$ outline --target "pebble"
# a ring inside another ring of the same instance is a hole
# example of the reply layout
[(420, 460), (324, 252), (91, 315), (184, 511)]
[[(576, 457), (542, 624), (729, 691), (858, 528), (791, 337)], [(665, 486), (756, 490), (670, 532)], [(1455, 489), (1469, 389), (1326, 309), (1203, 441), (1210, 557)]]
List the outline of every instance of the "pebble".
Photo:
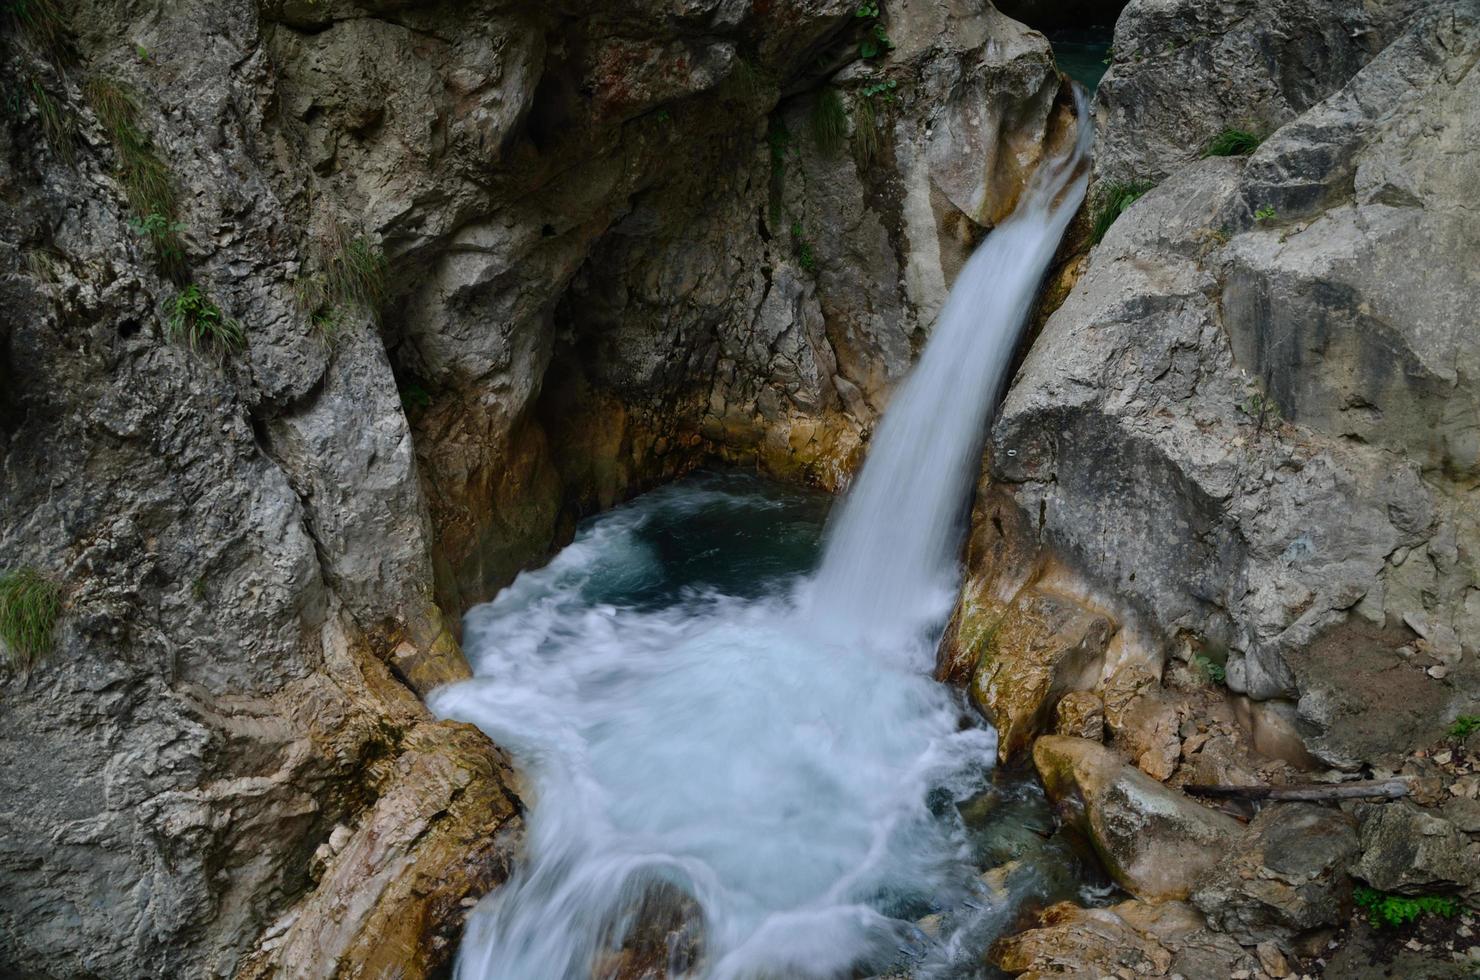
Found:
[(1433, 756), (1433, 760), (1440, 765), (1446, 765), (1452, 760), (1453, 756), (1451, 751), (1447, 750), (1443, 750), (1438, 752)]
[(1432, 666), (1427, 669), (1427, 673), (1431, 678), (1438, 679), (1443, 679), (1449, 674), (1449, 668), (1444, 665), (1440, 664)]

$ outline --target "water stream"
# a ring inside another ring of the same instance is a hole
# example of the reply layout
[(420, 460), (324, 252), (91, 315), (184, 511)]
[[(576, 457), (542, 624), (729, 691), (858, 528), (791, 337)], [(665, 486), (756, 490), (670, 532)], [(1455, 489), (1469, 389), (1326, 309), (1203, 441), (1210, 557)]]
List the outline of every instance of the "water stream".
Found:
[(677, 976), (714, 978), (837, 977), (908, 968), (917, 976), (985, 976), (982, 948), (1027, 902), (1079, 895), (1087, 879), (1031, 785), (993, 777), (994, 732), (974, 720), (958, 693), (930, 679), (933, 655), (956, 585), (961, 520), (987, 419), (1042, 275), (1084, 192), (1084, 138), (1070, 155), (1041, 168), (1017, 213), (992, 232), (963, 270), (922, 357), (874, 437), (869, 460), (829, 530), (823, 558), (814, 573), (826, 499), (741, 476), (705, 475), (665, 488), (588, 522), (547, 567), (527, 573), (465, 620), (465, 643), (477, 676), (434, 695), (434, 710), (478, 725), (516, 758), (531, 806), (525, 859), (513, 878), (474, 909), (456, 963), (460, 980), (555, 980), (617, 975), (647, 965)]

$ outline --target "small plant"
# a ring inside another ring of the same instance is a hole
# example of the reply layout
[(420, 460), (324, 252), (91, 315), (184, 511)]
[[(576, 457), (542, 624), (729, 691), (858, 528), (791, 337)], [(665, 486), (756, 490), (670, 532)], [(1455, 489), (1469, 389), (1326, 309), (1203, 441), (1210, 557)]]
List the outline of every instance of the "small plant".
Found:
[(672, 117), (668, 109), (660, 109), (654, 115), (655, 121), (661, 124), (665, 124), (672, 121)]
[(39, 79), (33, 76), (29, 84), (31, 99), (37, 110), (43, 133), (49, 146), (67, 163), (72, 162), (75, 152), (75, 128), (72, 118), (50, 95)]
[(1255, 220), (1261, 222), (1266, 222), (1274, 220), (1277, 215), (1276, 211), (1273, 207), (1267, 206), (1258, 209), (1254, 213)]
[(1099, 244), (1115, 221), (1141, 197), (1156, 185), (1148, 181), (1111, 182), (1099, 190), (1093, 210), (1091, 235), (1092, 243)]
[(1447, 731), (1447, 735), (1451, 738), (1462, 741), (1476, 732), (1480, 732), (1480, 716), (1474, 715), (1461, 715), (1455, 719)]
[(311, 262), (319, 271), (298, 277), (294, 285), (297, 304), (310, 315), (310, 321), (314, 328), (327, 337), (339, 326), (345, 308), (357, 308), (373, 313), (378, 312), (386, 297), (387, 262), (382, 251), (363, 235), (352, 235), (337, 226), (328, 238), (317, 243), (312, 252)]
[(894, 102), (898, 82), (894, 79), (888, 79), (866, 85), (860, 90), (863, 96), (870, 99), (882, 95), (887, 102)]
[(1435, 915), (1449, 919), (1459, 914), (1460, 906), (1456, 900), (1438, 896), (1404, 896), (1383, 892), (1360, 885), (1354, 892), (1354, 901), (1357, 906), (1367, 911), (1369, 920), (1374, 928), (1396, 927), (1412, 922), (1425, 915)]
[(875, 21), (871, 26), (868, 32), (859, 44), (859, 55), (865, 59), (872, 59), (880, 56), (893, 49), (894, 45), (882, 24)]
[(833, 156), (841, 149), (847, 137), (848, 121), (847, 112), (839, 93), (834, 87), (826, 87), (818, 96), (811, 115), (811, 125), (813, 136), (820, 150), (824, 155)]
[(144, 45), (140, 44), (136, 44), (135, 49), (136, 55), (139, 61), (143, 63), (148, 63), (151, 59), (150, 53)]
[(61, 4), (54, 0), (9, 0), (0, 9), (26, 39), (55, 65), (60, 66), (66, 61), (69, 26)]
[(1222, 685), (1226, 683), (1226, 670), (1224, 665), (1212, 660), (1205, 655), (1200, 655), (1194, 657), (1192, 662), (1194, 667), (1204, 678), (1209, 684)]
[(156, 211), (142, 217), (130, 219), (130, 224), (135, 231), (148, 237), (156, 253), (169, 263), (182, 263), (184, 255), (180, 248), (180, 232), (184, 230), (183, 225)]
[(865, 0), (865, 2), (860, 3), (855, 10), (855, 17), (862, 19), (875, 19), (879, 17), (880, 13), (879, 3), (875, 0)]
[(183, 281), (185, 271), (184, 250), (179, 232), (177, 200), (167, 168), (159, 157), (152, 140), (138, 123), (138, 106), (132, 95), (117, 83), (105, 78), (95, 78), (84, 87), (87, 98), (108, 134), (118, 159), (118, 174), (129, 204), (140, 222), (160, 220), (159, 233), (150, 235), (161, 270), (177, 282)]
[(0, 575), (0, 641), (4, 642), (11, 668), (22, 669), (28, 668), (51, 651), (55, 626), (62, 609), (61, 588), (31, 568), (24, 567)]
[(817, 265), (814, 248), (810, 240), (806, 237), (804, 228), (800, 222), (794, 222), (791, 227), (791, 233), (799, 264), (802, 269), (810, 273), (815, 272)]
[(1213, 138), (1204, 153), (1204, 157), (1227, 157), (1249, 155), (1261, 144), (1261, 138), (1252, 133), (1235, 129), (1226, 129)]
[(1247, 415), (1254, 419), (1256, 424), (1256, 431), (1261, 432), (1278, 424), (1282, 418), (1282, 413), (1278, 404), (1267, 395), (1259, 391), (1254, 391), (1239, 409)]
[(168, 333), (173, 340), (186, 342), (192, 350), (206, 349), (221, 353), (239, 349), (245, 346), (246, 334), (240, 322), (223, 314), (219, 307), (194, 284), (189, 284), (178, 293), (172, 302), (167, 322)]

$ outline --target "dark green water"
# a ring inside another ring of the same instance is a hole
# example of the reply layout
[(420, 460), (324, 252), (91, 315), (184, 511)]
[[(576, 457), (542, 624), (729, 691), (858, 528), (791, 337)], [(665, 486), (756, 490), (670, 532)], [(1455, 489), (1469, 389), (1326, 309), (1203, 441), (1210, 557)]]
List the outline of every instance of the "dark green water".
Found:
[(1047, 35), (1052, 46), (1056, 60), (1061, 70), (1093, 92), (1108, 69), (1108, 62), (1114, 26), (1079, 29), (1056, 30)]

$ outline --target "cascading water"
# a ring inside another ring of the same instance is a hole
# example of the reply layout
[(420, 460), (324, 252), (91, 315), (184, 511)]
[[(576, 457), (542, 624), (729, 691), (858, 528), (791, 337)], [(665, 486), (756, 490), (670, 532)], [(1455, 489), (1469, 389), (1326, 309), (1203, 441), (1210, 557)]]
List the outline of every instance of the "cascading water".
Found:
[[(654, 949), (653, 923), (668, 974), (711, 978), (828, 977), (886, 967), (921, 949), (911, 919), (973, 901), (973, 847), (956, 806), (982, 787), (995, 748), (992, 730), (969, 723), (959, 694), (929, 679), (933, 647), (949, 607), (962, 510), (986, 421), (1038, 283), (1084, 191), (1084, 138), (1066, 157), (1040, 169), (1017, 212), (994, 231), (963, 270), (920, 363), (894, 401), (814, 578), (806, 575), (819, 523), (815, 502), (714, 476), (656, 491), (589, 523), (547, 567), (524, 575), (465, 620), (465, 645), (475, 664), (475, 679), (438, 691), (431, 702), (439, 714), (475, 723), (515, 756), (531, 803), (524, 861), (511, 880), (474, 909), (457, 960), (459, 980), (553, 980), (614, 975)], [(950, 966), (953, 938), (915, 966)]]

